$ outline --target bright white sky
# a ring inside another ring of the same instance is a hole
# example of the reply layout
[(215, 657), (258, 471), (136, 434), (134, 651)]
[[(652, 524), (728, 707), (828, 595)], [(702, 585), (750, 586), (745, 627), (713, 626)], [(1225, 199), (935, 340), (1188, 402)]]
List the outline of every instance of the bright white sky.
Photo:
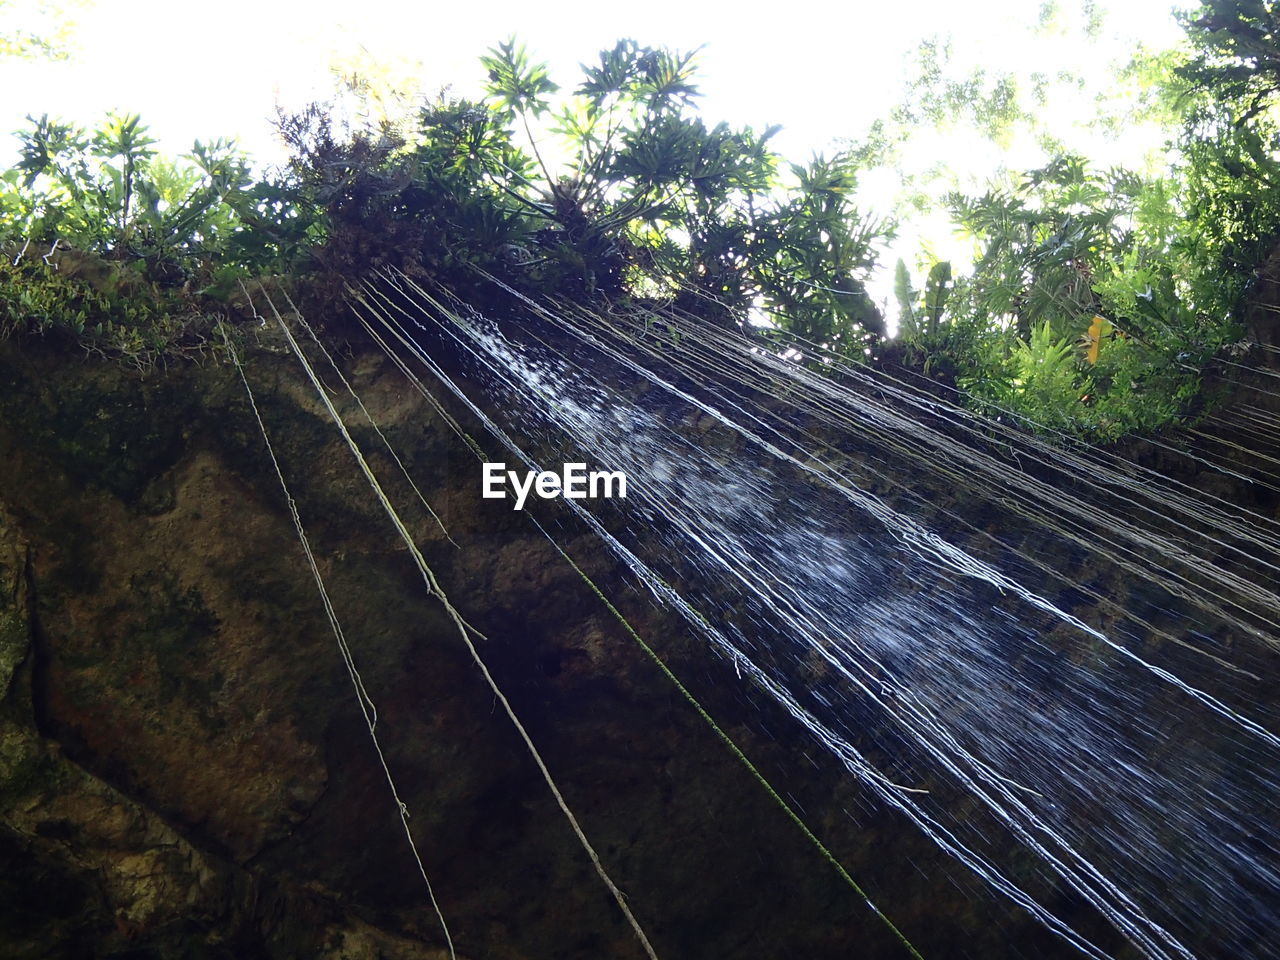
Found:
[[(1066, 30), (1056, 34), (1033, 33), (1041, 6), (1039, 0), (854, 0), (773, 4), (766, 15), (749, 5), (665, 0), (620, 5), (576, 0), (554, 4), (506, 0), (413, 4), (398, 0), (219, 0), (215, 3), (166, 0), (91, 0), (78, 15), (77, 52), (69, 62), (0, 61), (0, 132), (19, 128), (26, 114), (49, 114), (91, 126), (112, 109), (140, 113), (167, 153), (184, 153), (194, 139), (232, 136), (261, 162), (279, 159), (270, 124), (276, 102), (292, 107), (332, 92), (329, 64), (362, 48), (379, 58), (420, 67), (422, 89), (433, 92), (448, 84), (456, 94), (477, 95), (484, 78), (477, 56), (512, 33), (552, 66), (552, 77), (568, 89), (580, 80), (577, 65), (624, 36), (646, 45), (690, 49), (704, 44), (698, 75), (704, 116), (738, 125), (785, 124), (774, 147), (795, 160), (859, 133), (896, 103), (915, 71), (913, 53), (922, 39), (949, 34), (959, 74), (975, 66), (1024, 74), (1065, 69), (1102, 76), (1112, 63), (1126, 60), (1138, 42), (1158, 50), (1182, 36), (1170, 13), (1175, 0), (1096, 0), (1105, 15), (1102, 37), (1088, 42), (1080, 29), (1082, 0), (1058, 0)], [(918, 155), (976, 177), (1005, 163), (1020, 168), (1038, 160), (1030, 143), (1002, 155), (982, 139), (953, 131), (949, 138), (921, 140)], [(1129, 139), (1105, 144), (1088, 135), (1089, 153), (1110, 162), (1140, 163), (1144, 152), (1160, 146), (1151, 131), (1133, 130)], [(1093, 101), (1086, 97), (1058, 107), (1054, 116), (1064, 130), (1090, 119)], [(0, 140), (0, 164), (13, 158), (12, 147)]]

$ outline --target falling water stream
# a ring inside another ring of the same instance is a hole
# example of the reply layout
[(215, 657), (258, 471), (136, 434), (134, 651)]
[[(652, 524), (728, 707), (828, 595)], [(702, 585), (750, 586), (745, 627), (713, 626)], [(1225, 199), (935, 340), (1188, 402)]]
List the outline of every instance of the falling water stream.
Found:
[[(1280, 921), (1279, 724), (1262, 678), (1276, 675), (1279, 602), (1265, 577), (1273, 531), (1207, 504), (1216, 549), (1259, 564), (1264, 576), (1204, 568), (1178, 542), (1144, 556), (1140, 536), (1159, 546), (1165, 532), (1097, 534), (1097, 544), (1133, 577), (1146, 563), (1156, 584), (1144, 609), (1132, 602), (1101, 629), (1062, 604), (1052, 568), (1034, 545), (999, 569), (939, 535), (906, 494), (891, 499), (813, 444), (814, 410), (839, 411), (842, 436), (867, 450), (866, 469), (897, 477), (947, 467), (947, 457), (891, 459), (919, 446), (881, 406), (867, 405), (868, 388), (824, 377), (807, 385), (801, 368), (757, 349), (696, 351), (675, 332), (676, 319), (626, 330), (584, 313), (540, 307), (499, 321), (396, 277), (366, 287), (355, 310), (432, 391), (450, 391), (486, 429), (510, 469), (558, 469), (564, 461), (627, 474), (627, 499), (563, 501), (575, 524), (587, 524), (645, 586), (729, 662), (740, 677), (775, 700), (873, 796), (1086, 956), (1107, 956), (1048, 886), (1071, 889), (1147, 957), (1277, 956)], [(776, 388), (794, 383), (794, 403)], [(1072, 523), (1066, 506), (1055, 524)]]

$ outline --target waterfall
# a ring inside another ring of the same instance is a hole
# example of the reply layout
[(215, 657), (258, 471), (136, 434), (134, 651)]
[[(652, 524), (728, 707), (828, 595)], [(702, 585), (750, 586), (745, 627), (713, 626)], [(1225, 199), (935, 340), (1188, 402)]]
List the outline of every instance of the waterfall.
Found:
[[(627, 475), (626, 499), (561, 501), (546, 513), (559, 525), (590, 529), (656, 599), (684, 618), (690, 632), (724, 657), (744, 683), (772, 698), (871, 797), (1089, 957), (1106, 957), (1053, 888), (1069, 890), (1110, 923), (1145, 957), (1165, 957), (1266, 955), (1280, 926), (1280, 853), (1274, 809), (1280, 772), (1280, 726), (1264, 677), (1275, 676), (1280, 600), (1270, 588), (1280, 567), (1274, 523), (1090, 451), (1064, 450), (976, 425), (946, 400), (857, 367), (818, 373), (742, 336), (672, 311), (594, 313), (577, 306), (520, 302), (493, 316), (390, 274), (366, 285), (352, 305), (366, 327), (424, 389), (452, 394), (508, 463), (540, 471), (572, 461)], [(1031, 543), (1006, 543), (964, 519), (965, 508), (935, 496), (949, 487), (955, 500), (989, 498), (1027, 531)], [(1120, 570), (1136, 586), (1123, 602), (1059, 569), (1052, 558), (1072, 555), (1077, 568)], [(1055, 471), (1089, 478), (1099, 495), (1091, 504), (1075, 501), (1042, 476)], [(986, 539), (989, 557), (969, 548)]]

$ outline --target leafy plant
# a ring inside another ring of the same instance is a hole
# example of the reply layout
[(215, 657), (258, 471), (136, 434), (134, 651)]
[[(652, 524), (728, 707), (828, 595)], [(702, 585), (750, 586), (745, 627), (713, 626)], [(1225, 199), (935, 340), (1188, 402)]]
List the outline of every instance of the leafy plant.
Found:
[[(988, 413), (1003, 410), (1051, 432), (1081, 433), (1111, 440), (1127, 430), (1153, 430), (1185, 413), (1194, 394), (1195, 371), (1233, 336), (1231, 324), (1208, 309), (1217, 285), (1204, 278), (1203, 254), (1188, 233), (1177, 190), (1167, 180), (1142, 178), (1122, 169), (1095, 172), (1078, 156), (1060, 156), (1048, 165), (1014, 180), (1012, 186), (977, 197), (951, 196), (952, 214), (975, 240), (982, 253), (970, 274), (950, 281), (950, 266), (936, 265), (923, 297), (913, 289), (904, 265), (897, 278), (904, 362), (948, 374)], [(1094, 345), (1087, 333), (1099, 316), (1116, 332)]]
[(223, 264), (236, 252), (235, 237), (254, 210), (249, 167), (230, 141), (198, 142), (181, 165), (156, 156), (151, 137), (136, 115), (112, 115), (93, 133), (43, 116), (19, 133), (20, 159), (4, 182), (0, 231), (8, 238), (50, 243), (56, 240), (78, 250), (120, 261), (144, 261), (154, 273), (189, 279), (209, 266), (216, 255)]
[[(862, 216), (850, 202), (859, 164), (854, 150), (787, 168), (792, 184), (783, 184), (778, 159), (767, 147), (777, 128), (761, 132), (707, 124), (696, 113), (695, 56), (622, 40), (585, 68), (581, 84), (562, 100), (546, 68), (512, 40), (500, 44), (481, 59), (489, 80), (483, 102), (435, 101), (421, 109), (413, 135), (400, 137), (387, 128), (335, 130), (327, 111), (318, 107), (285, 121), (282, 128), (295, 153), (291, 183), (310, 205), (325, 236), (317, 252), (327, 270), (348, 276), (385, 263), (447, 277), (453, 286), (475, 284), (470, 265), (498, 272), (517, 287), (576, 298), (673, 297), (706, 313), (717, 303), (728, 317), (759, 306), (779, 325), (834, 347), (859, 350), (883, 334), (883, 323), (864, 286), (890, 226)], [(544, 136), (558, 137), (562, 150), (550, 151)]]
[(196, 143), (189, 157), (173, 162), (157, 155), (151, 138), (137, 116), (113, 115), (93, 133), (43, 116), (20, 133), (19, 163), (0, 177), (0, 242), (6, 254), (0, 264), (0, 335), (22, 332), (69, 335), (89, 349), (147, 366), (169, 353), (199, 349), (205, 330), (238, 276), (279, 263), (281, 237), (287, 233), (293, 210), (288, 203), (273, 204), (270, 184), (253, 184), (248, 165), (230, 142)]

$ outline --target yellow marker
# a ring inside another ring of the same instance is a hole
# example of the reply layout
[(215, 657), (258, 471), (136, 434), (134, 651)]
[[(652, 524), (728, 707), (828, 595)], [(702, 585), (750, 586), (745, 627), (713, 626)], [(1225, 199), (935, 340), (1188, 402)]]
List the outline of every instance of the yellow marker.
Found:
[(1089, 363), (1096, 364), (1099, 354), (1101, 339), (1110, 334), (1113, 328), (1110, 321), (1099, 315), (1095, 315), (1087, 333), (1088, 347), (1086, 356)]

